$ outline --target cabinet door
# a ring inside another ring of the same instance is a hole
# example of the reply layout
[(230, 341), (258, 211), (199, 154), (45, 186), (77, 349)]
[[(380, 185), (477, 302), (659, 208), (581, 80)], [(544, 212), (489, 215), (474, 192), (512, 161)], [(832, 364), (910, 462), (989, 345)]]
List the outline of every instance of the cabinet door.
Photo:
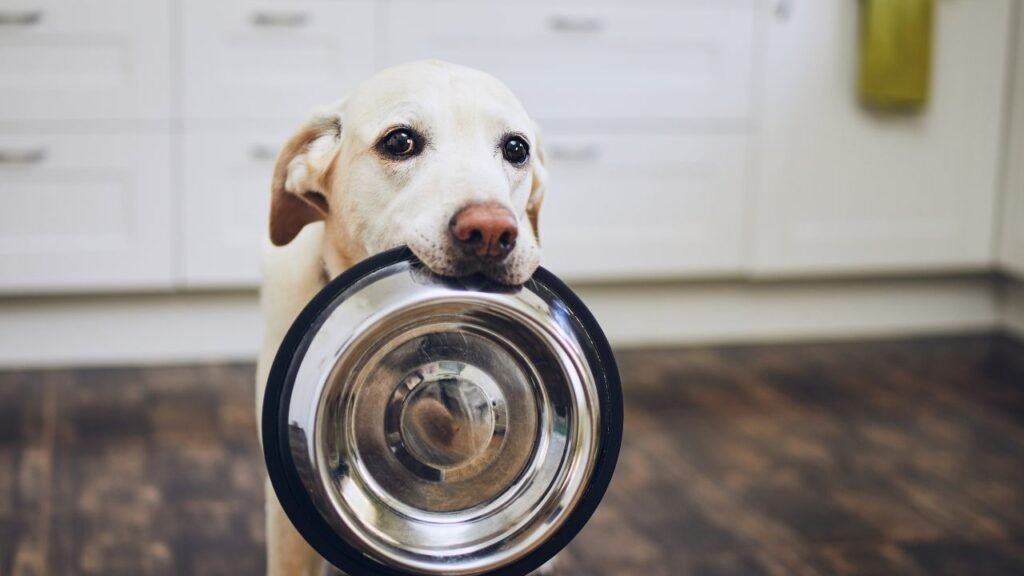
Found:
[(170, 115), (170, 43), (169, 2), (164, 0), (4, 0), (0, 4), (0, 120), (163, 119)]
[(756, 189), (756, 226), (752, 239), (753, 269), (770, 274), (986, 268), (992, 262), (994, 198), (996, 194), (1008, 35), (1009, 1), (989, 0), (982, 2), (938, 2), (930, 103), (921, 113), (883, 114), (865, 111), (857, 102), (855, 86), (858, 42), (858, 1), (791, 1), (767, 18), (761, 133), (754, 179)]
[(1016, 42), (1013, 67), (1014, 75), (1013, 97), (1010, 108), (1009, 147), (1007, 152), (1005, 204), (1002, 208), (1002, 228), (1001, 263), (1019, 278), (1024, 279), (1024, 6), (1017, 9)]
[(746, 137), (734, 136), (694, 136), (651, 134), (622, 135), (598, 133), (585, 135), (546, 133), (546, 151), (551, 177), (539, 219), (544, 264), (557, 273), (573, 279), (616, 279), (735, 274), (740, 264), (741, 205), (745, 182)]
[(260, 244), (267, 236), (271, 178), (278, 147), (285, 142), (290, 132), (284, 127), (240, 132), (190, 131), (184, 138), (185, 229), (186, 233), (185, 280), (189, 286), (256, 286), (260, 278)]
[(534, 117), (589, 119), (628, 118), (645, 119), (745, 119), (748, 115), (754, 12), (752, 0), (725, 0), (718, 2), (631, 3), (627, 6), (610, 3), (496, 3), (439, 1), (423, 2), (401, 1), (388, 3), (387, 62), (392, 64), (420, 58), (439, 58), (481, 69), (507, 82)]
[(336, 1), (228, 0), (211, 3), (201, 0), (183, 0), (184, 102), (186, 116), (192, 118), (305, 118), (315, 106), (326, 104), (344, 95), (373, 72), (375, 37), (374, 6), (370, 1)]
[(11, 292), (59, 291), (90, 289), (169, 288), (172, 282), (171, 228), (173, 217), (170, 200), (169, 139), (164, 134), (105, 135), (9, 133), (0, 135), (0, 291)]

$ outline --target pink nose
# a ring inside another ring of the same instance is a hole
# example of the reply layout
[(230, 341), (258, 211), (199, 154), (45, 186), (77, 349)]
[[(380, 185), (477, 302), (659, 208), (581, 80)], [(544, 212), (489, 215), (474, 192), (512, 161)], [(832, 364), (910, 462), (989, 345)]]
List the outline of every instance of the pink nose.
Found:
[(459, 210), (451, 220), (449, 226), (456, 244), (483, 258), (501, 259), (508, 255), (515, 248), (518, 232), (516, 219), (510, 211), (497, 204), (471, 204)]

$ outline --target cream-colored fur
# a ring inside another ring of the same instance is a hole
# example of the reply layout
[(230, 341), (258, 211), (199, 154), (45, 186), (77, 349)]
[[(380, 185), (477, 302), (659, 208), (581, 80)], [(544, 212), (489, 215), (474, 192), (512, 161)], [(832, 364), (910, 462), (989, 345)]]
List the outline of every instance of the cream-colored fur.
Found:
[[(265, 335), (257, 367), (257, 415), (262, 402), (264, 387), (277, 348), (295, 317), (325, 283), (363, 257), (406, 243), (425, 264), (439, 274), (456, 275), (479, 272), (511, 285), (526, 281), (540, 262), (536, 222), (544, 190), (545, 173), (538, 129), (509, 90), (493, 77), (465, 68), (431, 60), (385, 70), (356, 89), (348, 98), (318, 111), (285, 146), (277, 162), (272, 189), (270, 239), (264, 249), (264, 276), (261, 299)], [(473, 203), (491, 203), (505, 207), (518, 219), (518, 241), (509, 256), (498, 264), (464, 260), (452, 244), (448, 224), (458, 209)], [(275, 576), (310, 576), (322, 574), (323, 563), (290, 524), (267, 481), (267, 532), (268, 574)], [(397, 162), (381, 155), (375, 145), (395, 126), (410, 126), (429, 140), (421, 155)], [(525, 166), (513, 166), (502, 157), (501, 142), (510, 132), (522, 136), (531, 146), (531, 158)]]

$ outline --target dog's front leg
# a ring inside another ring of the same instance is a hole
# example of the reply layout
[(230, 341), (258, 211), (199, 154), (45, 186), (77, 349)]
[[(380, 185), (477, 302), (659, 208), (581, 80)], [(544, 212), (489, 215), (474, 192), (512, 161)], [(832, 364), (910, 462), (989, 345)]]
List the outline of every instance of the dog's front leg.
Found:
[(557, 556), (549, 561), (532, 574), (531, 576), (555, 576), (556, 572), (556, 566)]
[(267, 529), (267, 576), (320, 576), (323, 562), (317, 554), (294, 528), (281, 506), (268, 479), (266, 483)]

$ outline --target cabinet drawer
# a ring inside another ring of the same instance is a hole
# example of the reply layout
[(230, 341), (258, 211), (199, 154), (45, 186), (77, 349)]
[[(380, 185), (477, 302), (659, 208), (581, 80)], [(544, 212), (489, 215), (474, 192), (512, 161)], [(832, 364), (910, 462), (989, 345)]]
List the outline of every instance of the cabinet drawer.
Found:
[(197, 118), (303, 118), (316, 106), (328, 103), (343, 96), (374, 71), (375, 22), (373, 4), (368, 1), (229, 1), (213, 3), (197, 0), (183, 0), (184, 56), (184, 104), (186, 117)]
[(421, 58), (440, 58), (484, 70), (507, 82), (534, 117), (596, 119), (619, 118), (708, 119), (742, 119), (748, 117), (754, 16), (753, 1), (683, 2), (668, 4), (529, 4), (449, 2), (392, 2), (388, 6), (387, 62), (396, 63)]
[(167, 118), (170, 112), (169, 9), (167, 0), (5, 0), (0, 6), (0, 120), (75, 119), (142, 119)]
[(170, 199), (169, 141), (167, 135), (0, 134), (0, 291), (21, 292), (171, 287), (172, 279), (171, 230), (173, 216)]
[(256, 286), (260, 278), (260, 244), (267, 236), (271, 178), (278, 147), (286, 141), (292, 126), (283, 126), (279, 129), (248, 130), (243, 132), (190, 131), (184, 138), (185, 230), (185, 280), (189, 286)]
[(600, 279), (735, 274), (740, 265), (741, 203), (744, 188), (746, 139), (740, 136), (628, 135), (563, 135), (547, 134), (546, 151), (551, 177), (540, 216), (540, 230), (544, 264), (557, 273), (573, 279)]

